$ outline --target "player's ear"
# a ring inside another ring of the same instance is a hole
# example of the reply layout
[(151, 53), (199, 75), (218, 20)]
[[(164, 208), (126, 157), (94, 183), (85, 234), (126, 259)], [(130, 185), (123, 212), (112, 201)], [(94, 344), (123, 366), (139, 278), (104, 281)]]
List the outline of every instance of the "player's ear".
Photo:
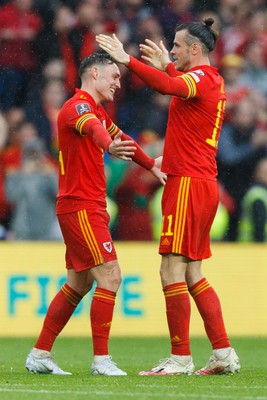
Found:
[(93, 66), (91, 70), (92, 76), (95, 78), (93, 79), (97, 79), (99, 75), (99, 71), (97, 67), (95, 66)]
[(199, 49), (199, 44), (197, 43), (193, 43), (192, 46), (192, 54), (195, 55), (198, 53)]

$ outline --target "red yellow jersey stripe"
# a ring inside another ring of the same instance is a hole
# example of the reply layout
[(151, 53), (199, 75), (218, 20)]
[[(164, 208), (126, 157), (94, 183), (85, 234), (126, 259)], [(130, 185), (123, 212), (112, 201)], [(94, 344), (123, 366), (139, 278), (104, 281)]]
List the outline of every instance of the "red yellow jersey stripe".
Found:
[(185, 227), (187, 207), (188, 205), (188, 200), (190, 185), (191, 177), (181, 177), (178, 193), (175, 221), (174, 228), (174, 232), (172, 248), (172, 252), (177, 254), (181, 253), (183, 238), (184, 231)]
[(77, 212), (80, 226), (85, 240), (91, 252), (94, 259), (95, 265), (98, 265), (103, 263), (103, 258), (97, 242), (89, 222), (86, 210), (81, 210)]

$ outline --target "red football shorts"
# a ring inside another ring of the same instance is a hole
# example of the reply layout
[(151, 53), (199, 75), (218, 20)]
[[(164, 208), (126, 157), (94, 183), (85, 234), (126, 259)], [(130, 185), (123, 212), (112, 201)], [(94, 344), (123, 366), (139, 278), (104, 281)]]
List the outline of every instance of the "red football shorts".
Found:
[(183, 255), (193, 260), (199, 260), (211, 257), (210, 242), (210, 230), (217, 210), (219, 199), (219, 193), (217, 181), (185, 177), (168, 176), (167, 182), (164, 188), (162, 199), (162, 229), (159, 247), (159, 253), (162, 254), (174, 253)]
[(97, 209), (92, 211), (85, 210), (81, 210), (65, 214), (59, 214), (57, 215), (60, 226), (66, 247), (66, 268), (73, 269), (77, 272), (94, 267), (108, 261), (117, 260), (117, 256), (108, 226), (109, 220), (109, 216), (105, 209)]

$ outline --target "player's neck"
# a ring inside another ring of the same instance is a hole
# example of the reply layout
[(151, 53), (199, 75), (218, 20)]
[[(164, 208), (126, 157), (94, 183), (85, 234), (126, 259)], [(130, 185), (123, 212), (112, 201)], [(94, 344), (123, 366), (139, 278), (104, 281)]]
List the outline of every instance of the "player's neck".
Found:
[(210, 61), (208, 57), (200, 56), (202, 57), (197, 57), (193, 60), (192, 61), (190, 67), (190, 69), (200, 66), (206, 65), (210, 66)]
[(87, 92), (94, 100), (97, 106), (98, 105), (101, 103), (101, 100), (97, 93), (94, 89), (94, 88), (88, 85), (82, 84), (81, 89), (83, 91)]

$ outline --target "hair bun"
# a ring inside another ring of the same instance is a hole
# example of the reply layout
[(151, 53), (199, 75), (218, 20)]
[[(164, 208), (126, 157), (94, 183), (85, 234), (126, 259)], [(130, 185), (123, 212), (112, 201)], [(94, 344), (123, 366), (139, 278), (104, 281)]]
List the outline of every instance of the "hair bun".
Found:
[(214, 21), (214, 19), (210, 17), (204, 20), (204, 24), (208, 27), (211, 27), (213, 25)]

